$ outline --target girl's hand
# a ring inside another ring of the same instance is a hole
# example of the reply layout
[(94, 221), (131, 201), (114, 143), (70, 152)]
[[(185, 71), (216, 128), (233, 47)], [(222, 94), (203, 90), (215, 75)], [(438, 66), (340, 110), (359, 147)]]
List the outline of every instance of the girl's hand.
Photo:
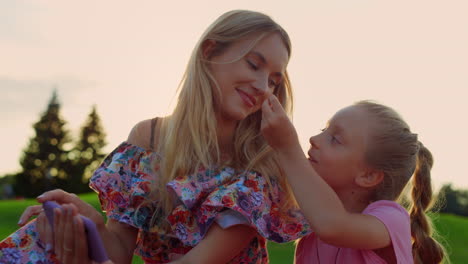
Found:
[(293, 148), (299, 146), (299, 143), (297, 133), (293, 125), (286, 114), (282, 106), (274, 94), (273, 94), (263, 102), (262, 107), (262, 112), (261, 131), (268, 143), (273, 149), (278, 150), (285, 150), (289, 148)]

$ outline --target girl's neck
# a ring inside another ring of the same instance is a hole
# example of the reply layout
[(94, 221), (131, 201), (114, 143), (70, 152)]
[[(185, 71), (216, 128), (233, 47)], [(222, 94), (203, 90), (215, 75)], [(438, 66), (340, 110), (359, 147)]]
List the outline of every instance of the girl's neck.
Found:
[(337, 191), (337, 194), (342, 202), (345, 208), (348, 212), (357, 213), (361, 213), (370, 203), (370, 201), (369, 196), (367, 190), (362, 190), (357, 188), (353, 188), (353, 189)]

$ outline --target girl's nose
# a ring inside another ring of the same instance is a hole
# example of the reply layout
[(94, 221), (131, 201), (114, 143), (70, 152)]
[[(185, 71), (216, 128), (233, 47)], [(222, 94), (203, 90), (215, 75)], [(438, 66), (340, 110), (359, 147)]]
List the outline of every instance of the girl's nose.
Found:
[(318, 135), (317, 135), (310, 137), (309, 141), (311, 145), (311, 148), (314, 148), (319, 149), (319, 147), (317, 143), (318, 141), (317, 139)]

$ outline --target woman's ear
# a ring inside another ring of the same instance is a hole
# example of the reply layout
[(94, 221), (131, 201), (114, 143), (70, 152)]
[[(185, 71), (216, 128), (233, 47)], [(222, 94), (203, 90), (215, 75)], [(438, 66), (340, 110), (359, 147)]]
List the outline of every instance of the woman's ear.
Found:
[(384, 178), (384, 174), (383, 171), (371, 169), (370, 169), (355, 178), (355, 183), (359, 186), (366, 188), (368, 188), (376, 186), (382, 182)]
[(212, 56), (214, 49), (215, 51), (216, 44), (217, 44), (215, 40), (208, 39), (204, 41), (202, 45), (202, 54), (204, 59), (208, 59)]

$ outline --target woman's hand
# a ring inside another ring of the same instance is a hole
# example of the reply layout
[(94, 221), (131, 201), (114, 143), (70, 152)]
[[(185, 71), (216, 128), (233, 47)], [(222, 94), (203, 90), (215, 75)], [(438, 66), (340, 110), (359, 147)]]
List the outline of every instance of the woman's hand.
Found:
[[(78, 208), (73, 204), (62, 204), (62, 209), (56, 208), (54, 210), (54, 227), (55, 253), (62, 264), (89, 264), (96, 263), (89, 259), (88, 254), (87, 240), (83, 221), (78, 213)], [(105, 264), (111, 264), (111, 261), (106, 261)]]
[(261, 131), (268, 143), (273, 149), (278, 150), (286, 150), (292, 147), (300, 147), (298, 138), (297, 133), (293, 125), (286, 114), (282, 106), (278, 100), (275, 95), (272, 95), (263, 102), (262, 107), (262, 112)]
[(37, 201), (40, 203), (44, 203), (46, 201), (54, 201), (60, 204), (73, 204), (77, 210), (77, 213), (87, 217), (91, 219), (96, 225), (98, 229), (104, 227), (105, 223), (103, 218), (100, 212), (99, 212), (93, 207), (89, 204), (81, 200), (77, 195), (70, 193), (64, 191), (59, 189), (55, 189), (57, 190), (48, 191), (37, 197)]
[(77, 213), (78, 209), (72, 204), (62, 204), (60, 208), (54, 208), (54, 237), (55, 245), (54, 252), (62, 264), (73, 264), (78, 263), (89, 264), (93, 263), (88, 258), (87, 242), (83, 224), (81, 219)]
[[(59, 189), (55, 189), (57, 190), (48, 191), (37, 197), (37, 201), (40, 203), (44, 203), (46, 201), (54, 201), (60, 204), (72, 204), (78, 209), (78, 213), (91, 219), (96, 225), (98, 229), (104, 227), (104, 219), (100, 213), (87, 203), (79, 199), (75, 194), (69, 193)], [(18, 225), (22, 226), (27, 223), (27, 220), (33, 216), (38, 215), (42, 212), (42, 205), (36, 205), (27, 207), (21, 216)]]
[(45, 214), (43, 210), (42, 205), (36, 205), (27, 207), (21, 216), (18, 225), (23, 226), (27, 223), (27, 220), (33, 216), (37, 216), (36, 224), (36, 228), (38, 232), (40, 241), (44, 244), (46, 251), (52, 250), (54, 242), (52, 229)]

